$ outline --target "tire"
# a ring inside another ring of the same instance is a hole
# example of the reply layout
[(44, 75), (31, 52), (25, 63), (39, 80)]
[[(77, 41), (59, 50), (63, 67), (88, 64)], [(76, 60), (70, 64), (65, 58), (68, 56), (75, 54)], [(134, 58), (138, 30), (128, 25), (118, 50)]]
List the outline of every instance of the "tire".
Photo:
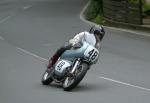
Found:
[(52, 76), (52, 70), (47, 70), (43, 73), (42, 80), (41, 81), (43, 85), (48, 85), (53, 81)]
[(75, 88), (80, 82), (84, 77), (87, 72), (88, 68), (88, 64), (84, 63), (83, 62), (79, 68), (81, 68), (81, 71), (78, 73), (77, 74), (75, 77), (67, 77), (65, 80), (63, 84), (64, 91), (69, 91)]

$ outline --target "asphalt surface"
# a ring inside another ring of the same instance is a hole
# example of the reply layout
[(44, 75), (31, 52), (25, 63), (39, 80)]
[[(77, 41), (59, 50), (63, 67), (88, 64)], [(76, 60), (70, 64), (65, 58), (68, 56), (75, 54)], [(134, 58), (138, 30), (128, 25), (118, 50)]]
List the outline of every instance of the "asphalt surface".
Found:
[(44, 86), (40, 83), (42, 74), (46, 68), (47, 60), (55, 51), (60, 46), (66, 41), (71, 38), (77, 33), (81, 31), (88, 30), (90, 25), (80, 20), (79, 16), (81, 11), (87, 2), (87, 0), (26, 0), (26, 2), (21, 1), (17, 0), (1, 0), (0, 3), (0, 103), (70, 103), (68, 102), (75, 103), (79, 102), (86, 103), (148, 103), (150, 100), (150, 54), (150, 38), (146, 36), (139, 36), (133, 33), (109, 29), (106, 28), (106, 35), (103, 41), (100, 59), (98, 63), (91, 68), (84, 79), (77, 88), (70, 92), (66, 92), (62, 89), (61, 85), (53, 84), (49, 86)]

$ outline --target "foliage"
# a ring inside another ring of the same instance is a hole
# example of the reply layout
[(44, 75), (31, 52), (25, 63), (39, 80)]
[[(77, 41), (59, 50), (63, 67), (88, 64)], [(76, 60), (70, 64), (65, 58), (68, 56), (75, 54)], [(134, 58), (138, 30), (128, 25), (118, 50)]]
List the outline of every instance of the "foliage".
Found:
[(90, 0), (90, 5), (89, 5), (87, 10), (85, 11), (86, 19), (88, 20), (92, 20), (96, 18), (98, 14), (100, 14), (102, 11), (102, 0)]
[(142, 12), (144, 13), (148, 11), (150, 11), (150, 4), (146, 3), (146, 1), (144, 0), (142, 0)]
[[(90, 0), (90, 3), (88, 7), (85, 12), (85, 15), (86, 19), (97, 23), (102, 24), (104, 23), (103, 14), (103, 5), (102, 1), (105, 1), (103, 0)], [(126, 0), (127, 2), (132, 4), (133, 2), (133, 4), (136, 3), (140, 3), (141, 1), (142, 5), (142, 9), (143, 17), (148, 16), (146, 15), (150, 15), (150, 4), (146, 3), (146, 0), (140, 0), (142, 1), (138, 0)], [(119, 0), (117, 1), (121, 1), (123, 0)], [(132, 12), (131, 10), (130, 12)]]
[(103, 24), (104, 22), (103, 16), (99, 14), (100, 15), (96, 15), (98, 16), (94, 19), (92, 21), (99, 24)]

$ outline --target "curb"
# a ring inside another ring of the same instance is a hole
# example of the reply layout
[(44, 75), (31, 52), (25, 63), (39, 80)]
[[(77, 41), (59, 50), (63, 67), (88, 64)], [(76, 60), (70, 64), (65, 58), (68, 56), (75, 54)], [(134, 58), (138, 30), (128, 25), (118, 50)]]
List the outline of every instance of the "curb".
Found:
[[(106, 28), (108, 28), (113, 30), (117, 30), (130, 33), (137, 35), (143, 36), (150, 37), (150, 27), (147, 27), (143, 25), (134, 25), (125, 23), (121, 23), (112, 21), (113, 22), (109, 23), (108, 22), (102, 25)], [(85, 19), (85, 14), (84, 13), (88, 6), (89, 6), (90, 2), (90, 0), (89, 0), (87, 4), (85, 5), (80, 13), (80, 19), (84, 22), (90, 25), (97, 25), (97, 23), (92, 22)]]
[(147, 25), (139, 25), (126, 23), (114, 21), (108, 20), (107, 18), (103, 18), (106, 20), (104, 25), (111, 26), (119, 27), (132, 30), (140, 31), (144, 32), (149, 33), (150, 36), (150, 24), (149, 26)]

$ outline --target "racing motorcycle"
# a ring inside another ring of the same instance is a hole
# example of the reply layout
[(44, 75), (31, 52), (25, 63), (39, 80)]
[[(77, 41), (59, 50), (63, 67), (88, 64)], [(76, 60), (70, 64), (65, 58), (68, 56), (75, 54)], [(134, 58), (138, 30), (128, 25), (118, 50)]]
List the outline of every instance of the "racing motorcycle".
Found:
[(87, 72), (88, 71), (90, 67), (88, 67), (92, 64), (96, 63), (98, 59), (99, 55), (99, 51), (95, 47), (84, 41), (81, 41), (83, 42), (79, 44), (79, 43), (71, 48), (71, 49), (65, 51), (58, 60), (53, 66), (52, 69), (48, 70), (45, 71), (42, 77), (42, 84), (44, 85), (48, 85), (54, 81), (54, 82), (58, 83), (62, 83), (62, 85), (65, 91), (69, 91), (76, 87), (84, 77)]

